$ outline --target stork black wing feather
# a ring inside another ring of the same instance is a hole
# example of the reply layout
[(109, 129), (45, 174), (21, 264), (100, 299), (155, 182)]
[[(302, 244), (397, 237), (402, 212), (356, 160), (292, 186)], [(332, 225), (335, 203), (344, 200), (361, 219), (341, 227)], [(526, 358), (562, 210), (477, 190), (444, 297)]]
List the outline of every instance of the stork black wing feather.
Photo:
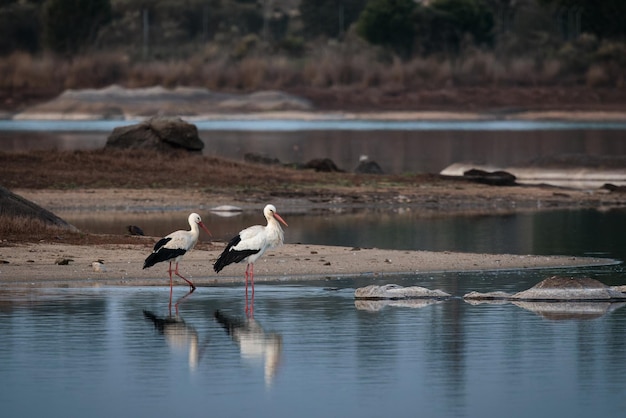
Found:
[(160, 248), (164, 247), (172, 238), (171, 237), (167, 237), (160, 239), (155, 245), (152, 252), (157, 252)]
[(233, 250), (233, 247), (237, 245), (241, 240), (240, 235), (236, 235), (238, 236), (233, 237), (228, 244), (217, 260), (214, 265), (214, 270), (219, 273), (223, 268), (230, 264), (234, 263), (238, 263), (245, 259), (249, 256), (258, 253), (260, 249), (240, 250)]
[(144, 263), (143, 269), (150, 267), (160, 262), (170, 260), (185, 254), (187, 250), (181, 249), (170, 249), (161, 247), (158, 251), (151, 253), (146, 259)]

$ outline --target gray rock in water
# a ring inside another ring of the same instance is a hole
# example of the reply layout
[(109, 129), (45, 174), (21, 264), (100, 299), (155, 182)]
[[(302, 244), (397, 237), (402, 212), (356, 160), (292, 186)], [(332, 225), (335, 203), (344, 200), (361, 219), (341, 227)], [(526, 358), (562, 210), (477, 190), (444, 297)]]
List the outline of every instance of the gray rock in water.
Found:
[(510, 299), (511, 295), (505, 292), (501, 291), (488, 292), (484, 293), (473, 291), (464, 295), (463, 298), (469, 303), (474, 304), (486, 302), (496, 302), (494, 303), (506, 302)]
[(511, 300), (548, 301), (626, 301), (626, 295), (594, 279), (588, 278), (580, 278), (553, 276), (542, 281), (536, 285), (529, 289), (515, 294), (511, 296)]
[(417, 286), (405, 287), (393, 284), (389, 284), (385, 285), (371, 285), (355, 289), (355, 299), (400, 299), (423, 298), (449, 298), (451, 295), (440, 290), (432, 290), (422, 287)]
[(179, 118), (169, 117), (155, 117), (138, 124), (115, 128), (107, 140), (105, 148), (142, 149), (153, 149), (164, 151), (175, 149), (182, 149), (194, 152), (201, 152), (205, 145), (199, 137), (197, 127)]
[(387, 307), (396, 308), (401, 308), (420, 309), (434, 304), (443, 303), (443, 298), (414, 298), (410, 299), (355, 299), (355, 309), (373, 312), (377, 312)]
[(566, 302), (544, 301), (539, 302), (535, 301), (520, 301), (511, 302), (515, 305), (527, 310), (535, 313), (546, 319), (555, 320), (569, 320), (574, 319), (578, 320), (595, 319), (601, 317), (607, 313), (624, 306), (626, 302), (590, 301), (572, 301)]

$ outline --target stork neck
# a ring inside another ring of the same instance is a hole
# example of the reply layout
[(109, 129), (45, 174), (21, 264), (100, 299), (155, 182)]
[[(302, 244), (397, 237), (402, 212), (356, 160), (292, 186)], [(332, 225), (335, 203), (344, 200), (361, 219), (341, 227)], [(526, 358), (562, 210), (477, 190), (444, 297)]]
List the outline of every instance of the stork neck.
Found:
[(195, 237), (199, 237), (199, 227), (197, 223), (196, 222), (190, 221), (189, 224), (191, 229), (190, 230), (191, 234)]
[(268, 222), (267, 227), (282, 229), (278, 221), (273, 217), (268, 217), (267, 220)]

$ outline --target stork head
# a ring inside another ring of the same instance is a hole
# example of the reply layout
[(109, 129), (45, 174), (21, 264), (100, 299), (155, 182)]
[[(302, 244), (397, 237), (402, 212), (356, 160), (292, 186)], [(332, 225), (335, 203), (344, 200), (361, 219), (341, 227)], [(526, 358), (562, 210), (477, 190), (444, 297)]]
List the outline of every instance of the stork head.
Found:
[(269, 204), (265, 206), (264, 211), (264, 215), (268, 221), (273, 218), (282, 223), (286, 226), (288, 226), (288, 225), (277, 212), (276, 208), (273, 204)]
[(196, 224), (200, 227), (205, 230), (209, 236), (212, 236), (211, 232), (208, 229), (204, 224), (201, 219), (200, 215), (196, 213), (191, 213), (189, 216), (188, 220), (190, 224), (191, 225)]

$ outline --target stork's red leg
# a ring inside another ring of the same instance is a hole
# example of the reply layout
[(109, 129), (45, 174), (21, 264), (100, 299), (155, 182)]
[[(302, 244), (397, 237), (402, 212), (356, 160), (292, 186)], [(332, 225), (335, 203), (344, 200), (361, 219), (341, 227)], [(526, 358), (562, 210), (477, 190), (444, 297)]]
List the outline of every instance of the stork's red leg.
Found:
[(169, 307), (169, 312), (171, 316), (172, 295), (173, 291), (173, 282), (172, 275), (171, 262), (170, 260), (168, 270), (170, 282), (170, 288)]
[(251, 297), (249, 313), (249, 317), (252, 318), (254, 317), (254, 266), (255, 265), (251, 264), (251, 272), (250, 276), (252, 292), (251, 290)]
[(254, 300), (254, 263), (250, 264), (250, 277), (252, 292), (252, 299)]
[(194, 284), (183, 276), (178, 272), (178, 263), (179, 265), (178, 261), (176, 264), (175, 271), (174, 273), (179, 277), (186, 281), (190, 286), (192, 290), (195, 290), (196, 288)]
[(245, 313), (247, 314), (249, 313), (248, 294), (248, 285), (249, 269), (250, 265), (249, 263), (246, 267), (245, 274)]

